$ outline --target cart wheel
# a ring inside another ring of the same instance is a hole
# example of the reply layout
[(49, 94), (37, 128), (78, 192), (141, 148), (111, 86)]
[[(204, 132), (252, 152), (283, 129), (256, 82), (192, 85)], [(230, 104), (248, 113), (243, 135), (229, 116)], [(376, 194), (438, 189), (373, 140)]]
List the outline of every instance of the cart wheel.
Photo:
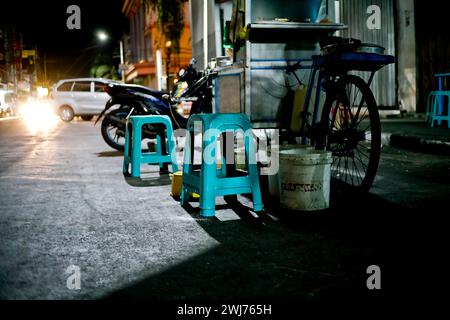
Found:
[(379, 163), (381, 148), (381, 126), (376, 101), (370, 88), (364, 80), (354, 75), (347, 75), (339, 79), (327, 94), (322, 114), (321, 124), (327, 133), (326, 149), (333, 153), (333, 162), (331, 167), (332, 189), (348, 188), (354, 191), (367, 192), (371, 187), (375, 178)]

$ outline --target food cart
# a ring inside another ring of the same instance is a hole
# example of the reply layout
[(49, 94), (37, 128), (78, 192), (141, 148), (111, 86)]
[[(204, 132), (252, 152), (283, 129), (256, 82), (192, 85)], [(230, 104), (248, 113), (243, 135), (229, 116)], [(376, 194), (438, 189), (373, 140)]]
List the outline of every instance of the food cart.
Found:
[(334, 1), (320, 0), (284, 0), (275, 2), (270, 0), (234, 0), (233, 5), (233, 14), (230, 26), (230, 35), (234, 44), (233, 65), (218, 67), (218, 76), (215, 81), (215, 112), (241, 112), (246, 114), (250, 119), (254, 128), (290, 128), (293, 111), (299, 111), (294, 108), (295, 93), (301, 86), (293, 75), (286, 72), (288, 66), (301, 61), (302, 66), (295, 74), (306, 87), (311, 67), (311, 57), (320, 51), (318, 41), (323, 37), (345, 28), (344, 24), (334, 23)]

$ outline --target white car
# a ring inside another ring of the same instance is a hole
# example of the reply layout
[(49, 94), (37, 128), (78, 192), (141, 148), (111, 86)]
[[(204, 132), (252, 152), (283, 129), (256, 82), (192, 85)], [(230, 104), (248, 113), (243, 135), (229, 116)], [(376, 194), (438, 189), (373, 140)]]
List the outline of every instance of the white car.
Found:
[(15, 96), (16, 96), (14, 92), (5, 90), (4, 89), (0, 89), (0, 117), (3, 117), (9, 115), (14, 115), (15, 111)]
[(94, 116), (100, 114), (110, 97), (104, 90), (104, 88), (107, 84), (116, 81), (98, 78), (78, 78), (76, 79), (72, 79), (60, 80), (54, 87), (52, 91), (52, 96), (57, 112), (63, 121), (69, 122), (76, 116), (81, 116), (82, 119), (89, 122)]

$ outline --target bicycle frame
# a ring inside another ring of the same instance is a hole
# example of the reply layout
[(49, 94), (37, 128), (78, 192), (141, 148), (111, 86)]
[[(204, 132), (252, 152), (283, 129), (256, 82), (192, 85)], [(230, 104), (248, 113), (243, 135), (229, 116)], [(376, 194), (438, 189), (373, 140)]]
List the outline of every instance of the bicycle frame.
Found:
[[(301, 127), (300, 133), (303, 145), (307, 143), (308, 135), (306, 128), (311, 128), (315, 129), (319, 123), (317, 120), (320, 107), (320, 95), (322, 91), (331, 90), (337, 79), (347, 74), (352, 70), (358, 70), (357, 65), (353, 68), (345, 68), (334, 70), (327, 70), (326, 65), (321, 56), (313, 56), (313, 61), (309, 78), (306, 96), (304, 101), (303, 120), (304, 120)], [(370, 87), (377, 71), (384, 65), (382, 64), (374, 64), (372, 70), (360, 70), (363, 71), (371, 71), (367, 84)], [(310, 113), (311, 97), (312, 99), (314, 84), (317, 83), (314, 103), (311, 123), (308, 123), (307, 117)], [(293, 73), (299, 82), (300, 82), (294, 71)]]

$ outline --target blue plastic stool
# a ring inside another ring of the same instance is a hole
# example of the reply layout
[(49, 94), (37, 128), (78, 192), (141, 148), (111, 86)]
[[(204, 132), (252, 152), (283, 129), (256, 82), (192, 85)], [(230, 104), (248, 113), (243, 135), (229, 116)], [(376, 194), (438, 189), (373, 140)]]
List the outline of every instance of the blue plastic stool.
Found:
[[(168, 116), (160, 115), (151, 115), (149, 116), (132, 116), (127, 120), (126, 129), (126, 136), (124, 156), (123, 169), (123, 174), (129, 174), (129, 167), (131, 164), (131, 176), (139, 178), (141, 164), (159, 164), (161, 168), (163, 163), (171, 163), (173, 172), (177, 172), (178, 168), (175, 155), (175, 144), (172, 124), (170, 119)], [(143, 154), (141, 149), (142, 137), (142, 127), (147, 124), (159, 124), (165, 126), (165, 135), (157, 134), (156, 152), (147, 154)], [(161, 144), (166, 143), (166, 150), (169, 150), (167, 155), (162, 154)]]
[(431, 125), (431, 117), (433, 113), (434, 102), (435, 96), (437, 91), (431, 91), (428, 96), (427, 99), (427, 103), (425, 119), (428, 124)]
[[(200, 207), (201, 215), (205, 217), (211, 217), (215, 216), (215, 198), (218, 196), (228, 196), (242, 194), (252, 193), (253, 197), (253, 208), (255, 212), (263, 211), (263, 206), (260, 188), (258, 171), (256, 163), (256, 152), (250, 123), (247, 117), (241, 114), (198, 114), (191, 116), (188, 122), (185, 148), (184, 153), (183, 180), (181, 194), (181, 206), (188, 202), (190, 193), (194, 192), (200, 195)], [(233, 133), (240, 132), (244, 133), (246, 163), (248, 172), (238, 171), (240, 176), (226, 176), (227, 167), (225, 159), (222, 156), (222, 167), (218, 171), (216, 161), (218, 136), (229, 133)], [(193, 160), (194, 140), (194, 128), (201, 123), (202, 143), (202, 162), (200, 166), (200, 170), (194, 170)]]
[[(450, 73), (441, 73), (433, 75), (438, 79), (438, 91), (441, 92), (445, 91), (444, 88), (444, 84), (445, 78), (450, 77)], [(439, 114), (440, 116), (443, 112), (443, 100), (442, 95), (440, 98), (439, 96), (438, 109)], [(438, 124), (440, 125), (441, 124), (441, 120), (438, 120)]]
[[(442, 121), (447, 121), (448, 128), (450, 128), (450, 91), (431, 91), (428, 97), (427, 104), (427, 108), (426, 119), (432, 129), (434, 126), (434, 122), (438, 121), (439, 126)], [(442, 105), (445, 100), (445, 97), (447, 97), (447, 106), (446, 108)]]

